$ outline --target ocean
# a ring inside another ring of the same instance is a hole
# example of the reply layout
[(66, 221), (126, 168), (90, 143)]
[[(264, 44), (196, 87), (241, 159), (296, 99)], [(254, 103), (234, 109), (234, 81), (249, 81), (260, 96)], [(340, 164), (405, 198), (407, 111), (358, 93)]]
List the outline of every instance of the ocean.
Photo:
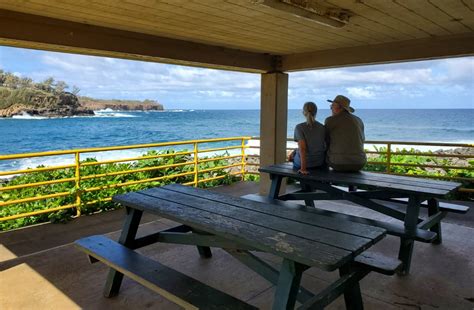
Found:
[[(238, 136), (259, 136), (260, 110), (177, 110), (157, 112), (125, 112), (105, 110), (98, 112), (96, 116), (46, 119), (32, 117), (28, 115), (19, 116), (11, 119), (0, 119), (0, 155), (20, 153), (95, 147), (138, 144), (198, 139)], [(474, 143), (474, 109), (406, 110), (361, 110), (356, 110), (356, 115), (362, 118), (365, 124), (366, 140), (412, 141), (462, 143)], [(22, 169), (40, 164), (51, 164), (40, 158), (12, 161), (0, 161), (0, 170)], [(288, 137), (292, 136), (295, 125), (305, 120), (300, 110), (289, 110), (288, 119)], [(318, 110), (317, 120), (321, 122), (330, 114), (330, 110)]]

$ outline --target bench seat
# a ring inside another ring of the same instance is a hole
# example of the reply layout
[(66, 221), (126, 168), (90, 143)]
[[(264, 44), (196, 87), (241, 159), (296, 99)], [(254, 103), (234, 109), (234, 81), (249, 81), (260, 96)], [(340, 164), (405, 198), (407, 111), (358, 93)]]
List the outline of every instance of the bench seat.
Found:
[[(456, 213), (460, 214), (464, 214), (468, 212), (470, 208), (467, 206), (462, 205), (449, 202), (443, 202), (438, 200), (439, 208), (440, 211)], [(392, 198), (385, 201), (396, 203), (394, 204), (402, 204), (406, 205), (409, 199), (405, 198)], [(428, 208), (428, 204), (426, 202), (421, 204), (421, 208), (422, 207)]]
[(96, 260), (100, 261), (128, 277), (163, 296), (167, 299), (185, 308), (206, 309), (257, 309), (257, 308), (225, 293), (213, 288), (175, 270), (163, 265), (136, 252), (112, 240), (101, 235), (97, 235), (80, 239), (75, 242), (75, 246)]
[(422, 242), (431, 243), (438, 235), (434, 232), (421, 229), (417, 229), (413, 232), (406, 231), (403, 223), (390, 223), (377, 220), (369, 219), (357, 216), (344, 214), (338, 212), (325, 210), (311, 207), (312, 208), (286, 201), (272, 199), (266, 196), (262, 196), (255, 194), (243, 195), (242, 198), (243, 198), (259, 202), (274, 204), (290, 208), (294, 208), (303, 209), (308, 212), (316, 213), (322, 215), (331, 217), (374, 226), (386, 229), (388, 234), (389, 234), (401, 237), (405, 237), (409, 236), (415, 240)]
[(355, 259), (355, 265), (375, 272), (390, 276), (396, 273), (401, 270), (403, 264), (400, 260), (385, 256), (385, 255), (371, 251), (365, 251), (357, 256)]

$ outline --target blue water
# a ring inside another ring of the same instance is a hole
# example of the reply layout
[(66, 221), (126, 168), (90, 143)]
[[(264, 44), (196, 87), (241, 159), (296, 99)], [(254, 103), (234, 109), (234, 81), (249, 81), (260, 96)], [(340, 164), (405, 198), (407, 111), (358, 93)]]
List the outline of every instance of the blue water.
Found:
[[(153, 112), (124, 112), (102, 113), (95, 117), (60, 118), (56, 119), (37, 119), (26, 117), (22, 119), (0, 119), (0, 155), (18, 153), (91, 147), (149, 143), (207, 138), (238, 136), (259, 136), (259, 126), (260, 110), (192, 110), (187, 111)], [(443, 142), (474, 142), (474, 109), (456, 110), (359, 110), (355, 112), (365, 122), (366, 140), (376, 140), (426, 141)], [(288, 117), (288, 136), (292, 136), (294, 125), (305, 120), (300, 110), (290, 110)], [(330, 114), (330, 110), (320, 110), (316, 118), (322, 122)], [(0, 171), (2, 166), (0, 161)]]

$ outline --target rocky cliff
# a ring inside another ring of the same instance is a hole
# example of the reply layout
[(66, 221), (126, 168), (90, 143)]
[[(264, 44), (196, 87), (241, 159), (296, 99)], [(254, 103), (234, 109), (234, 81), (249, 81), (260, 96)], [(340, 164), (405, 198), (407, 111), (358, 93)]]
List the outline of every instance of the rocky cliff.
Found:
[(90, 109), (85, 108), (81, 106), (77, 97), (73, 94), (68, 92), (64, 92), (58, 95), (54, 95), (42, 92), (35, 92), (33, 93), (14, 101), (9, 104), (4, 104), (2, 109), (0, 107), (0, 117), (10, 117), (27, 113), (32, 116), (53, 117), (83, 116), (94, 115), (94, 112)]
[(76, 95), (80, 90), (75, 86), (72, 87), (72, 93), (64, 90), (70, 87), (63, 81), (55, 81), (54, 78), (50, 77), (41, 82), (36, 83), (31, 78), (18, 76), (12, 73), (4, 71), (0, 68), (0, 117), (10, 117), (27, 113), (32, 116), (53, 117), (83, 116), (94, 115), (94, 110), (112, 109), (113, 110), (139, 110), (143, 111), (156, 110), (163, 110), (163, 105), (151, 100), (138, 101), (130, 100), (102, 100), (86, 97), (77, 97)]

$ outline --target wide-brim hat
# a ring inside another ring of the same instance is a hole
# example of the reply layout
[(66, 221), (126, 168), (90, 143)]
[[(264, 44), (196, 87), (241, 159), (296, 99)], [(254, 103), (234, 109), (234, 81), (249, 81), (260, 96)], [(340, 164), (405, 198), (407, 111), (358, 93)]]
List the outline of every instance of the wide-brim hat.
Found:
[(329, 100), (329, 99), (326, 101), (333, 103), (337, 103), (348, 112), (352, 113), (356, 110), (354, 108), (350, 107), (350, 99), (342, 95), (337, 95), (333, 100)]

